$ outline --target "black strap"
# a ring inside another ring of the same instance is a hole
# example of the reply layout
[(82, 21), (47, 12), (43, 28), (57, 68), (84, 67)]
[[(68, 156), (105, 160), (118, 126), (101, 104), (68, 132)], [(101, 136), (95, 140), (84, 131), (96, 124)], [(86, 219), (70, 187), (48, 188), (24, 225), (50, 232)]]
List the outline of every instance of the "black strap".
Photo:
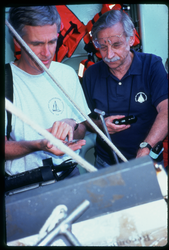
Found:
[[(13, 103), (13, 81), (11, 68), (9, 63), (7, 64), (5, 64), (5, 96), (7, 99)], [(12, 131), (12, 115), (8, 110), (7, 113), (7, 140), (9, 140), (11, 129)]]
[[(69, 176), (72, 171), (74, 170), (77, 165), (77, 163), (70, 160), (68, 160), (64, 162), (59, 165), (54, 166), (52, 161), (52, 157), (47, 159), (43, 160), (43, 166), (40, 167), (35, 169), (32, 169), (28, 171), (14, 175), (11, 176), (7, 174), (5, 176), (5, 192), (7, 192), (11, 190), (16, 189), (34, 184), (39, 184), (47, 181), (54, 180), (60, 181), (64, 179)], [(59, 175), (56, 174), (59, 172), (63, 172)]]

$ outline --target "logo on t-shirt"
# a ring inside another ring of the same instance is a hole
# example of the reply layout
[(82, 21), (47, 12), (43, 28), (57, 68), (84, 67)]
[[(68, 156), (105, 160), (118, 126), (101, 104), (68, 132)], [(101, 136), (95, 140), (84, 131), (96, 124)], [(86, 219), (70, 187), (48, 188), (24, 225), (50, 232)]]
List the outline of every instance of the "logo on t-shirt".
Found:
[(49, 109), (52, 114), (59, 115), (63, 112), (64, 108), (64, 104), (62, 100), (58, 98), (53, 98), (49, 101), (48, 105)]
[(135, 97), (135, 101), (141, 103), (145, 102), (147, 100), (147, 96), (144, 92), (140, 92), (138, 93), (137, 93)]

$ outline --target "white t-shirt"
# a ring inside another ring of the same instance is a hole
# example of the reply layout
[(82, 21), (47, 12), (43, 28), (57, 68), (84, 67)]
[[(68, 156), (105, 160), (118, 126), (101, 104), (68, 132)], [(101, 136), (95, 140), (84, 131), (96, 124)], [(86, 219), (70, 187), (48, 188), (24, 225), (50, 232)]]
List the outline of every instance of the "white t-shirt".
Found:
[[(55, 121), (67, 118), (73, 118), (79, 123), (84, 121), (85, 119), (66, 97), (53, 80), (48, 75), (46, 72), (38, 75), (30, 75), (16, 66), (12, 63), (10, 63), (12, 69), (14, 94), (13, 99), (13, 104), (32, 120), (39, 124), (39, 125), (45, 129), (50, 128)], [(70, 66), (56, 62), (52, 62), (49, 69), (66, 91), (76, 103), (80, 105), (80, 108), (87, 114), (91, 113), (88, 107), (76, 72)], [(52, 157), (54, 164), (58, 165), (70, 157), (66, 154), (62, 156), (56, 156), (44, 151), (37, 151), (19, 159), (7, 160), (5, 164), (5, 169), (8, 174), (12, 175), (33, 169), (43, 165), (42, 160), (47, 158)], [(14, 115), (12, 115), (12, 131), (10, 135), (10, 140), (17, 141), (26, 140), (26, 141), (42, 139), (43, 137)], [(6, 125), (7, 127), (7, 120)]]

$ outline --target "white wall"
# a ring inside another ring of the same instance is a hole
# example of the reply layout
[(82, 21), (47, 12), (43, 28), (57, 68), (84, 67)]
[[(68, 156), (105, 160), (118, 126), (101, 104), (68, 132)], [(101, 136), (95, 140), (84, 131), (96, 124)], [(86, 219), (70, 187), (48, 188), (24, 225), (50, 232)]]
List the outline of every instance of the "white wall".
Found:
[(139, 7), (139, 15), (141, 35), (142, 45), (143, 49), (142, 51), (146, 53), (151, 53), (157, 55), (161, 57), (164, 65), (168, 57), (168, 8), (166, 5), (162, 4), (140, 4)]
[[(5, 63), (7, 63), (14, 60), (14, 46), (12, 37), (9, 33), (9, 31), (6, 25), (5, 26)], [(6, 8), (5, 11), (5, 19), (7, 19), (8, 15), (9, 8)]]

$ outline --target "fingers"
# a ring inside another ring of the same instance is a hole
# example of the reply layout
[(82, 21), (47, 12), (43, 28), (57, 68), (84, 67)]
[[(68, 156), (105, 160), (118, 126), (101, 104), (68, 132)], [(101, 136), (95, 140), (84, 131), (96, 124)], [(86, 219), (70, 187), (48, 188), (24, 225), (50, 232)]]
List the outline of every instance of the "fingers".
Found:
[(131, 125), (115, 125), (113, 122), (114, 119), (119, 119), (125, 117), (124, 115), (115, 115), (117, 116), (112, 116), (105, 118), (106, 125), (108, 130), (109, 134), (113, 134), (124, 130), (130, 128)]
[(105, 122), (109, 122), (112, 123), (114, 119), (120, 119), (126, 116), (122, 115), (117, 115), (115, 116), (110, 116), (105, 118)]
[(69, 145), (69, 149), (70, 148), (74, 151), (75, 151), (79, 149), (82, 149), (80, 148), (86, 144), (86, 141), (84, 140), (80, 140), (75, 143)]
[[(62, 121), (56, 121), (51, 128), (47, 129), (47, 131), (48, 131), (54, 136), (58, 139), (63, 140), (65, 140), (68, 135), (68, 139), (71, 140), (73, 139), (73, 131), (72, 127), (68, 124)], [(53, 146), (48, 142), (47, 147), (50, 148)]]
[[(86, 141), (84, 140), (80, 140), (76, 142), (72, 144), (71, 143), (68, 147), (72, 150), (75, 151), (79, 149), (86, 144)], [(58, 149), (57, 147), (53, 146), (49, 149), (48, 147), (46, 150), (47, 151), (54, 154), (54, 155), (61, 156), (65, 154), (65, 153)]]
[(71, 140), (73, 139), (73, 130), (71, 126), (66, 123), (62, 121), (60, 122), (58, 121), (54, 123), (52, 127), (51, 132), (54, 136), (61, 140), (66, 140), (64, 139), (68, 136), (70, 141)]

